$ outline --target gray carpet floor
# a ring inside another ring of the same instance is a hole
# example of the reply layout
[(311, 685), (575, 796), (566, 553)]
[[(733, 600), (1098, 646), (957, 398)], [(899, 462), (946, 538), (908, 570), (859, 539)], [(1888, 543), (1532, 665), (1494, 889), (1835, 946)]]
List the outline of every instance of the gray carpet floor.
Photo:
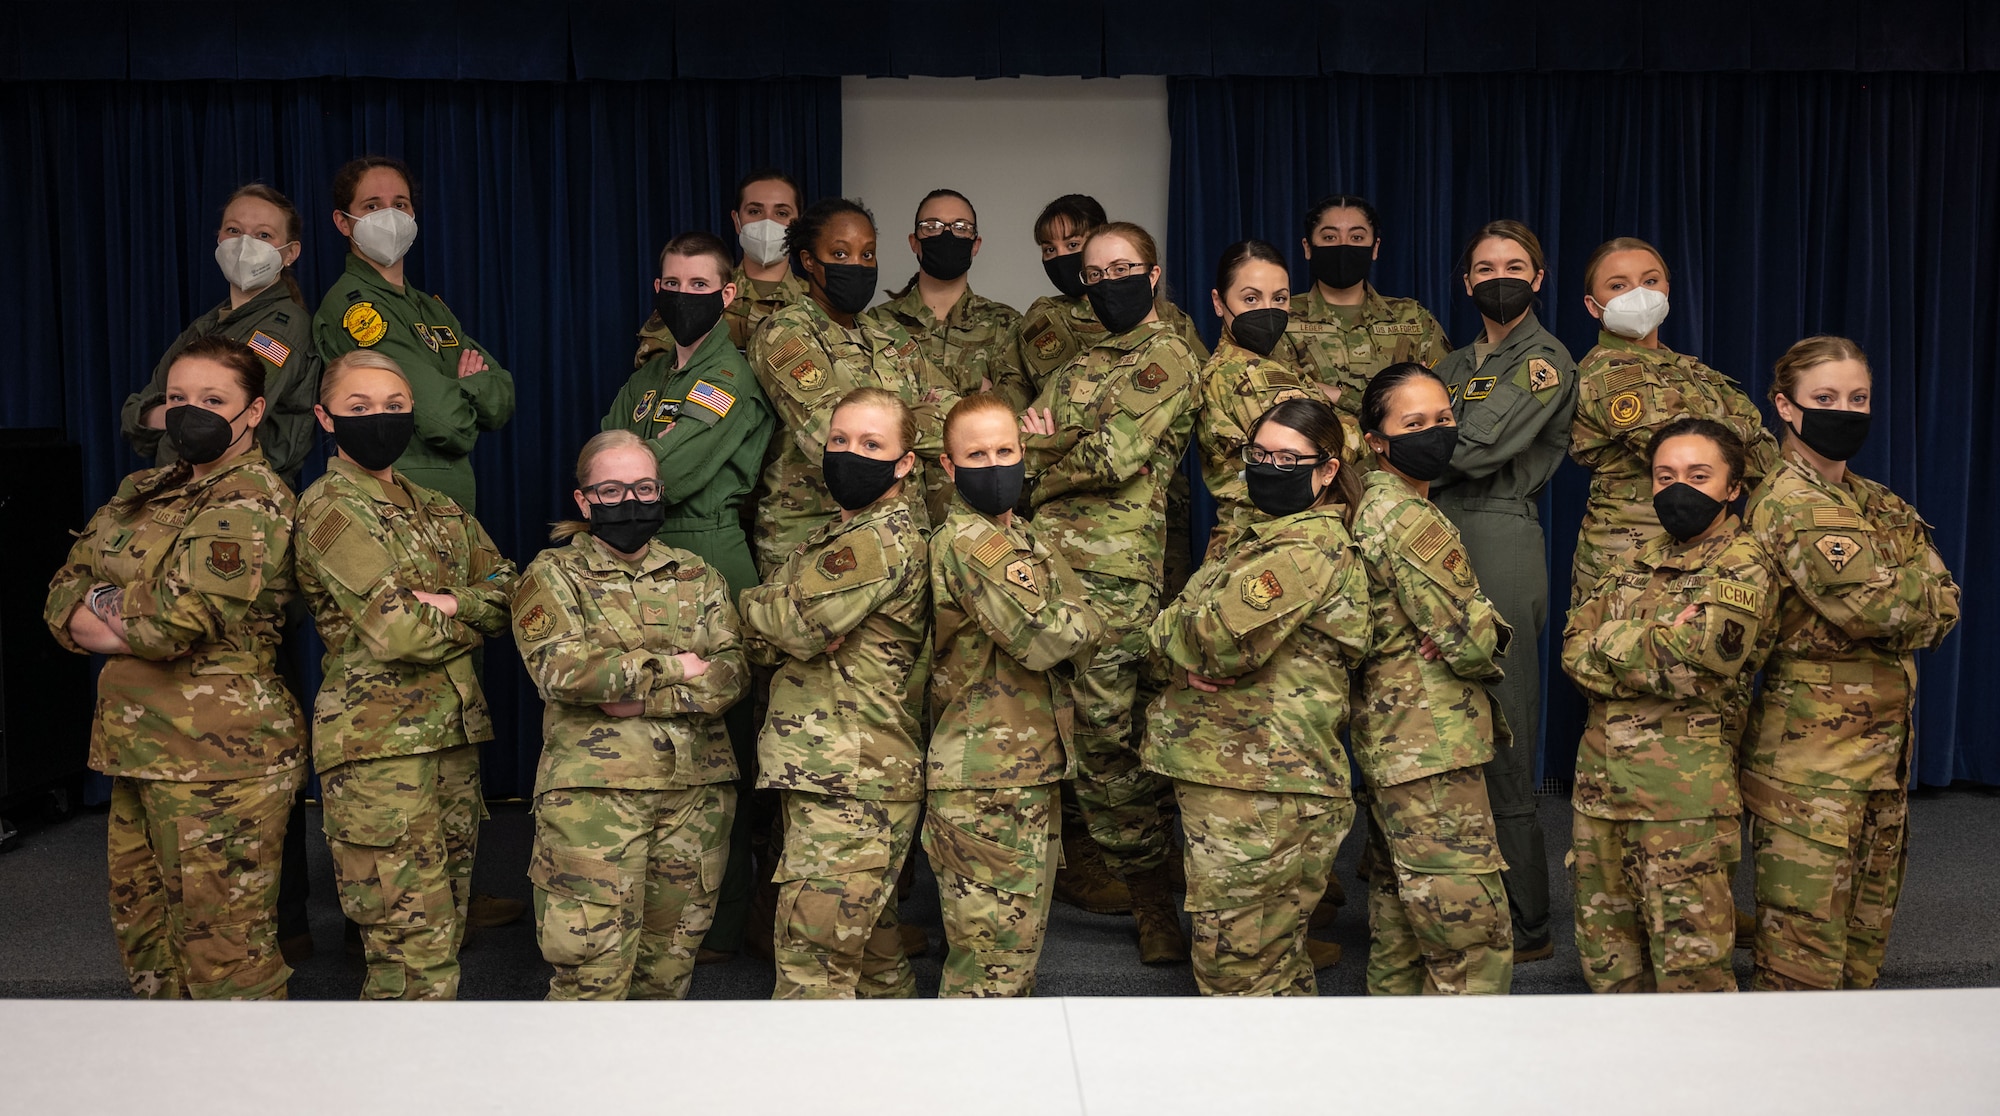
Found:
[[(1975, 789), (1922, 794), (1913, 802), (1911, 863), (1882, 981), (1884, 988), (2000, 986), (2000, 857), (1993, 856), (1993, 832), (2000, 819), (2000, 796)], [(100, 809), (27, 834), (16, 850), (0, 856), (0, 997), (121, 998), (128, 995), (111, 937), (105, 905), (106, 877), (103, 855), (105, 816)], [(1129, 918), (1094, 916), (1057, 903), (1039, 973), (1038, 995), (1194, 995), (1188, 966), (1149, 968), (1137, 963)], [(311, 810), (312, 925), (318, 954), (294, 973), (290, 991), (295, 998), (349, 999), (359, 993), (363, 963), (344, 951), (328, 853)], [(540, 999), (549, 978), (527, 919), (513, 925), (477, 932), (463, 954), (463, 999)], [(484, 828), (475, 885), (479, 891), (527, 900), (531, 891), (524, 874), (532, 821), (521, 807), (498, 806)], [(1321, 995), (1360, 995), (1367, 944), (1361, 885), (1353, 873), (1363, 834), (1357, 828), (1343, 850), (1337, 869), (1352, 900), (1325, 937), (1344, 945), (1343, 963), (1319, 973)], [(1516, 993), (1584, 993), (1570, 924), (1564, 913), (1557, 918), (1554, 958), (1516, 968)], [(767, 998), (773, 985), (769, 964), (744, 955), (696, 971), (695, 998)], [(933, 950), (916, 964), (921, 994), (935, 994), (944, 945), (934, 884), (921, 866), (917, 887), (900, 908), (903, 919), (928, 929)], [(1569, 911), (1569, 891), (1560, 861), (1568, 842), (1570, 812), (1566, 797), (1543, 797), (1539, 806), (1550, 849), (1555, 911)], [(1748, 953), (1737, 953), (1738, 976), (1748, 978)], [(1740, 900), (1748, 905), (1748, 875), (1737, 880)]]

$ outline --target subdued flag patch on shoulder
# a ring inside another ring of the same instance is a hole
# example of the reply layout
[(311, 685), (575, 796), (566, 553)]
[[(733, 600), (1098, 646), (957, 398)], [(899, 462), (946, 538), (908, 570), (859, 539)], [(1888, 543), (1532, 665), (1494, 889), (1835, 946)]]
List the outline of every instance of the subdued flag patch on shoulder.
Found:
[(996, 531), (988, 534), (976, 547), (973, 552), (974, 559), (983, 565), (990, 567), (998, 563), (1001, 558), (1013, 551), (1013, 546), (1002, 533)]
[(1814, 527), (1833, 528), (1861, 529), (1864, 525), (1859, 514), (1843, 506), (1830, 504), (1814, 506), (1810, 511)]
[(1431, 519), (1413, 534), (1405, 538), (1404, 549), (1420, 563), (1428, 563), (1438, 555), (1450, 541), (1450, 531), (1439, 521)]
[(719, 417), (726, 417), (736, 400), (734, 395), (704, 380), (699, 380), (687, 392), (686, 403), (702, 406)]
[(291, 351), (288, 346), (262, 331), (254, 331), (247, 344), (255, 353), (276, 367), (282, 367), (289, 358)]
[(323, 553), (330, 549), (333, 544), (350, 524), (349, 518), (340, 508), (334, 508), (313, 528), (307, 539), (315, 550)]

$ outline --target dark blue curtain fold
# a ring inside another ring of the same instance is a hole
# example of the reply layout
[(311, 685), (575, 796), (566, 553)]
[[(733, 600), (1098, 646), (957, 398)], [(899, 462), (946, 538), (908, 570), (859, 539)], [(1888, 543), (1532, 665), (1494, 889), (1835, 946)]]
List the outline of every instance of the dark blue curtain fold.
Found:
[[(1453, 272), (1465, 236), (1489, 218), (1520, 217), (1538, 233), (1551, 258), (1541, 316), (1579, 359), (1595, 341), (1579, 282), (1587, 254), (1612, 235), (1638, 235), (1660, 246), (1673, 273), (1672, 310), (1661, 340), (1740, 380), (1764, 409), (1772, 362), (1795, 339), (1820, 331), (1854, 337), (1870, 354), (1877, 378), (1875, 435), (1853, 465), (1909, 498), (1935, 526), (1939, 551), (1966, 587), (1962, 625), (1939, 652), (1920, 657), (1918, 777), (1925, 785), (1967, 780), (2000, 784), (2000, 740), (1978, 728), (2000, 717), (2000, 689), (1961, 675), (1961, 664), (2000, 657), (2000, 611), (1982, 591), (1982, 556), (1993, 543), (1997, 361), (1992, 342), (2000, 324), (2000, 76), (1988, 74), (1550, 75), (1176, 80), (1170, 84), (1172, 145), (1168, 262), (1186, 305), (1211, 337), (1216, 326), (1205, 294), (1221, 248), (1247, 235), (1272, 240), (1292, 257), (1296, 288), (1308, 282), (1299, 245), (1303, 210), (1316, 195), (1338, 191), (1367, 195), (1381, 211), (1383, 248), (1373, 278), (1383, 292), (1417, 297), (1446, 323), (1457, 346), (1471, 342), (1478, 320)], [(1568, 463), (1544, 496), (1554, 633), (1558, 635), (1587, 475)], [(1568, 778), (1582, 706), (1562, 673), (1547, 666), (1542, 772)]]
[[(300, 278), (312, 305), (342, 266), (344, 246), (331, 224), (331, 175), (347, 159), (364, 152), (392, 154), (412, 164), (421, 192), (410, 282), (441, 297), (516, 376), (519, 411), (502, 432), (483, 436), (473, 457), (482, 496), (478, 514), (504, 552), (523, 565), (546, 545), (547, 522), (563, 515), (575, 453), (631, 370), (636, 328), (647, 313), (657, 252), (671, 234), (701, 228), (726, 235), (735, 180), (752, 166), (779, 165), (799, 179), (808, 198), (839, 189), (840, 123), (837, 79), (558, 84), (324, 79), (294, 82), (0, 84), (0, 146), (9, 172), (0, 178), (0, 257), (11, 262), (0, 288), (12, 325), (0, 333), (0, 426), (59, 427), (83, 446), (89, 506), (102, 502), (138, 462), (117, 432), (119, 409), (179, 330), (226, 294), (211, 253), (221, 203), (237, 185), (257, 179), (286, 192), (305, 216)], [(527, 795), (538, 750), (539, 705), (511, 645), (489, 647), (485, 669), (500, 736), (488, 750), (487, 788), (495, 796)]]

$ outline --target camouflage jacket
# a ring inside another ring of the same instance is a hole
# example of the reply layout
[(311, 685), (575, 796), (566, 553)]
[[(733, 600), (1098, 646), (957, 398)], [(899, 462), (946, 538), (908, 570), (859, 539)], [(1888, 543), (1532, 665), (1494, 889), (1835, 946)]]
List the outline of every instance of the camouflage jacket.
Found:
[(1432, 486), (1432, 499), (1448, 510), (1454, 501), (1469, 499), (1535, 501), (1564, 458), (1577, 392), (1575, 367), (1566, 351), (1530, 312), (1499, 345), (1488, 351), (1482, 342), (1448, 355), (1435, 369), (1447, 387), (1458, 420), (1458, 443), (1448, 469)]
[(914, 278), (906, 290), (863, 314), (884, 325), (895, 324), (916, 341), (921, 352), (961, 396), (979, 392), (983, 380), (992, 383), (990, 390), (1005, 397), (1018, 411), (1033, 397), (1024, 374), (1001, 359), (1002, 350), (1012, 336), (1021, 315), (1011, 307), (967, 289), (941, 323), (929, 308)]
[[(1086, 297), (1056, 296), (1038, 298), (1017, 322), (1008, 343), (1003, 345), (998, 363), (1005, 365), (1005, 379), (1010, 383), (1026, 382), (1031, 396), (1040, 395), (1052, 377), (1090, 349), (1106, 341), (1108, 335)], [(1158, 305), (1160, 318), (1193, 354), (1197, 367), (1209, 354), (1190, 317), (1176, 305), (1162, 300)]]
[(758, 505), (755, 540), (759, 569), (767, 575), (787, 560), (806, 538), (837, 516), (840, 508), (826, 489), (821, 464), (835, 402), (855, 387), (874, 386), (896, 392), (916, 413), (918, 422), (917, 465), (904, 481), (902, 499), (911, 509), (914, 529), (928, 528), (925, 494), (928, 473), (940, 453), (943, 417), (958, 397), (902, 326), (862, 316), (851, 331), (838, 325), (810, 298), (776, 312), (751, 340), (750, 365), (779, 419), (763, 478), (767, 494)]
[[(509, 603), (516, 578), (515, 566), (501, 555), (478, 522), (449, 497), (417, 485), (396, 471), (387, 485), (337, 456), (299, 501), (297, 577), (325, 647), (322, 682), (314, 705), (313, 760), (320, 773), (351, 760), (422, 754), (493, 738), (490, 713), (470, 651), (507, 630)], [(458, 604), (452, 618), (413, 596), (416, 591), (451, 594)]]
[[(88, 765), (107, 775), (178, 781), (215, 781), (255, 778), (295, 768), (304, 760), (306, 733), (301, 712), (274, 665), (283, 601), (291, 595), (293, 496), (254, 448), (200, 479), (177, 477), (173, 466), (144, 470), (125, 478), (112, 502), (96, 511), (50, 584), (43, 615), (52, 635), (67, 650), (87, 654), (69, 637), (68, 620), (97, 583), (121, 586), (123, 631), (133, 654), (109, 656), (99, 676)], [(24, 692), (13, 700), (33, 702)]]
[(1744, 745), (1742, 766), (1782, 781), (1817, 788), (1858, 791), (1906, 787), (1915, 678), (1914, 651), (1936, 648), (1959, 622), (1959, 589), (1931, 542), (1929, 526), (1910, 505), (1881, 484), (1848, 472), (1842, 484), (1829, 484), (1803, 457), (1793, 453), (1782, 460), (1752, 502), (1749, 528), (1781, 573), (1777, 614), (1777, 642)]
[[(635, 564), (611, 554), (586, 531), (541, 553), (529, 566), (516, 591), (512, 612), (514, 634), (529, 674), (544, 702), (543, 744), (534, 793), (573, 787), (662, 790), (733, 781), (739, 773), (720, 714), (744, 694), (748, 677), (727, 581), (697, 556), (655, 540)], [(706, 671), (690, 681), (675, 655), (689, 651), (709, 662)], [(641, 701), (645, 709), (638, 716), (612, 717), (599, 704)]]
[(1030, 522), (1017, 518), (1006, 528), (955, 497), (942, 524), (929, 539), (930, 582), (935, 611), (931, 697), (936, 721), (927, 752), (924, 784), (930, 790), (1038, 786), (1074, 776), (1074, 758), (1066, 748), (1074, 715), (1069, 678), (1089, 660), (1103, 636), (1102, 622), (1086, 601), (1084, 587), (1063, 558)]
[[(1731, 515), (1711, 537), (1690, 546), (1661, 533), (1603, 578), (1569, 620), (1561, 650), (1562, 666), (1591, 701), (1578, 753), (1573, 805), (1582, 814), (1606, 819), (1668, 821), (1739, 814), (1735, 755), (1747, 720), (1751, 683), (1770, 649), (1777, 598), (1775, 570), (1754, 540)], [(1684, 624), (1676, 621), (1691, 604), (1700, 610)]]
[(1165, 541), (1165, 511), (1169, 484), (1185, 453), (1198, 401), (1199, 360), (1166, 321), (1155, 321), (1101, 342), (1046, 382), (1033, 407), (1051, 409), (1057, 430), (1053, 436), (1023, 436), (1035, 520), (1046, 529), (1072, 568), (1161, 586)]
[[(1355, 674), (1352, 745), (1361, 770), (1376, 785), (1393, 785), (1485, 762), (1492, 757), (1498, 734), (1507, 730), (1485, 687), (1503, 677), (1500, 664), (1513, 632), (1481, 590), (1458, 532), (1435, 506), (1412, 491), (1401, 478), (1379, 470), (1368, 475), (1353, 535), (1367, 569), (1373, 624), (1369, 658)], [(1425, 661), (1418, 649), (1428, 635), (1442, 653), (1436, 661)]]
[(1708, 418), (1722, 423), (1742, 438), (1747, 449), (1745, 491), (1753, 490), (1778, 462), (1777, 443), (1763, 424), (1758, 408), (1734, 381), (1693, 358), (1663, 347), (1654, 351), (1602, 330), (1598, 342), (1579, 365), (1576, 408), (1570, 429), (1569, 455), (1592, 473), (1579, 543), (1615, 557), (1662, 532), (1652, 501), (1650, 454), (1654, 432), (1679, 418)]
[(751, 662), (774, 667), (767, 717), (758, 743), (758, 786), (856, 798), (913, 801), (922, 796), (924, 749), (916, 714), (921, 707), (930, 619), (930, 579), (925, 540), (905, 503), (888, 497), (843, 522), (837, 517), (819, 527), (764, 584), (744, 591), (739, 598), (746, 648)]
[(1348, 415), (1358, 415), (1364, 390), (1374, 374), (1392, 364), (1411, 360), (1432, 367), (1453, 350), (1440, 323), (1414, 299), (1384, 297), (1371, 285), (1365, 285), (1364, 301), (1359, 308), (1336, 307), (1325, 300), (1316, 284), (1292, 299), (1285, 337), (1273, 354), (1320, 383), (1341, 389), (1335, 405)]
[[(1170, 685), (1151, 708), (1141, 755), (1146, 768), (1179, 780), (1242, 790), (1349, 797), (1348, 758), (1339, 738), (1349, 716), (1350, 672), (1370, 651), (1372, 628), (1366, 571), (1336, 507), (1323, 505), (1279, 519), (1261, 518), (1239, 535), (1224, 557), (1204, 563), (1180, 595), (1152, 622), (1147, 636), (1153, 654), (1171, 668)], [(1188, 671), (1209, 678), (1235, 680), (1212, 694), (1188, 686)]]
[[(771, 294), (759, 293), (758, 287), (739, 265), (729, 279), (736, 287), (736, 296), (724, 310), (722, 320), (731, 343), (741, 352), (747, 352), (751, 339), (763, 322), (779, 310), (809, 298), (807, 283), (788, 267), (781, 279), (769, 285)], [(655, 311), (644, 322), (638, 334), (639, 341), (634, 360), (634, 370), (641, 368), (654, 356), (662, 352), (673, 353), (678, 346)]]
[[(1200, 374), (1201, 408), (1195, 421), (1195, 436), (1202, 457), (1203, 479), (1217, 506), (1218, 528), (1222, 538), (1264, 517), (1251, 505), (1242, 475), (1245, 465), (1240, 455), (1257, 421), (1274, 405), (1293, 398), (1326, 400), (1316, 381), (1302, 376), (1280, 357), (1260, 357), (1224, 337)], [(1375, 464), (1355, 419), (1342, 411), (1343, 443), (1340, 456), (1344, 466), (1367, 471)]]

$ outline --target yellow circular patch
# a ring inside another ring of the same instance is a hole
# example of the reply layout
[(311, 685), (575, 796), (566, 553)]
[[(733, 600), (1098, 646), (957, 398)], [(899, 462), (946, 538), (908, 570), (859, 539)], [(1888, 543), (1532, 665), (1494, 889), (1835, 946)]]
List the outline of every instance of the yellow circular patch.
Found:
[(341, 320), (341, 325), (361, 347), (371, 347), (380, 341), (387, 334), (387, 323), (371, 302), (363, 301), (348, 307)]
[(1635, 392), (1627, 392), (1614, 398), (1609, 405), (1609, 416), (1614, 424), (1620, 428), (1629, 427), (1636, 423), (1641, 415), (1643, 408), (1639, 395)]

